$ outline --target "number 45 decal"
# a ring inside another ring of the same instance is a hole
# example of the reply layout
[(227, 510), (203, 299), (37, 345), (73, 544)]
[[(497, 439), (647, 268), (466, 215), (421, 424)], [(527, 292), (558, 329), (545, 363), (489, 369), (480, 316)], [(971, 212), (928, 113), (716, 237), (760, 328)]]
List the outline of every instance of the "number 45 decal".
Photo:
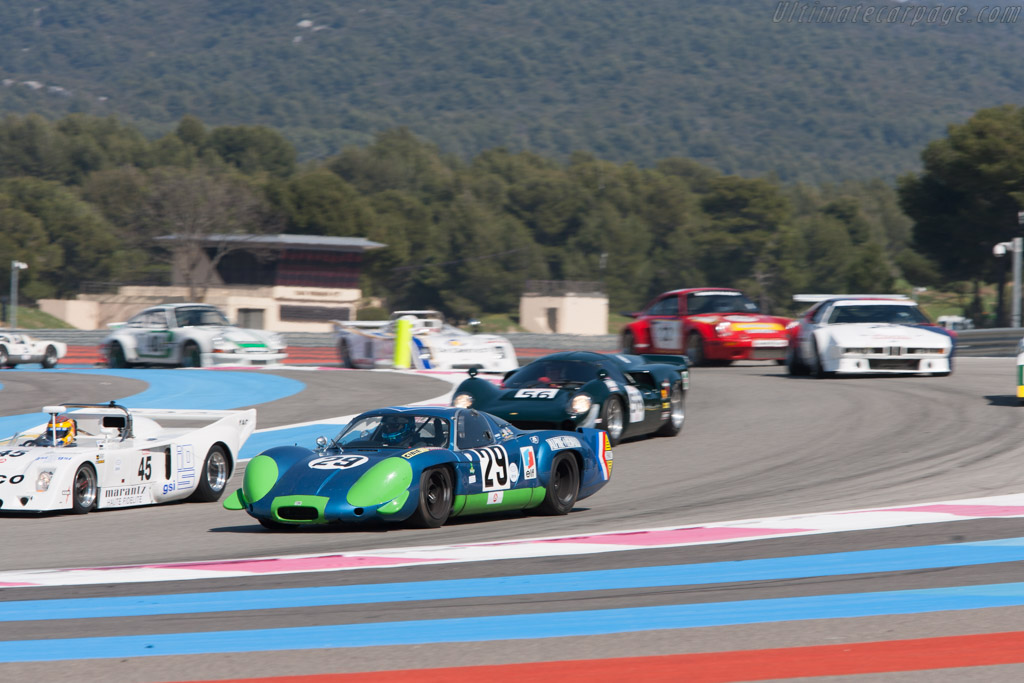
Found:
[(143, 480), (150, 480), (152, 475), (151, 458), (153, 456), (147, 455), (141, 458), (138, 472), (138, 476)]

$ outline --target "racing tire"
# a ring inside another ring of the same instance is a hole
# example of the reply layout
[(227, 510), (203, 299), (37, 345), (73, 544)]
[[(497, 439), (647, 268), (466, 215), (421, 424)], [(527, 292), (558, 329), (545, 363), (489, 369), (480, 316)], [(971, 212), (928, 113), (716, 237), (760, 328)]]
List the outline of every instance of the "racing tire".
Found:
[(269, 530), (280, 531), (287, 531), (297, 529), (299, 525), (286, 524), (269, 519), (259, 518), (258, 521), (260, 525)]
[(198, 368), (202, 367), (202, 356), (199, 347), (195, 342), (189, 341), (184, 346), (182, 351), (181, 362), (181, 367)]
[(677, 383), (670, 388), (669, 399), (670, 409), (669, 419), (660, 427), (656, 434), (660, 436), (675, 436), (681, 431), (685, 423), (685, 392), (683, 391), (681, 383)]
[(59, 360), (56, 348), (52, 345), (48, 345), (45, 351), (44, 356), (41, 362), (42, 367), (47, 369), (55, 367)]
[(447, 467), (435, 467), (422, 472), (420, 479), (418, 504), (411, 518), (411, 523), (420, 528), (440, 528), (448, 519), (453, 508), (454, 490), (451, 472)]
[(836, 373), (831, 371), (826, 371), (822, 363), (820, 355), (820, 351), (815, 340), (814, 347), (814, 357), (812, 367), (814, 377), (820, 379), (833, 378)]
[(8, 350), (5, 346), (0, 346), (0, 367), (7, 367), (9, 364), (10, 358)]
[(810, 369), (799, 356), (798, 352), (795, 348), (791, 347), (787, 351), (787, 356), (785, 361), (789, 374), (793, 376), (806, 376), (810, 373)]
[(112, 342), (107, 350), (107, 366), (114, 369), (122, 369), (130, 367), (129, 363), (127, 362), (123, 348), (118, 342)]
[(573, 509), (579, 493), (580, 481), (579, 468), (574, 454), (567, 452), (560, 452), (555, 455), (552, 464), (544, 500), (537, 509), (539, 513), (547, 515), (566, 515)]
[(95, 469), (89, 463), (83, 463), (77, 468), (72, 485), (72, 513), (77, 514), (85, 514), (96, 508), (98, 501), (98, 479)]
[(228, 456), (223, 447), (215, 445), (210, 448), (207, 454), (200, 474), (196, 489), (188, 500), (195, 502), (214, 502), (220, 499), (226, 487), (230, 472), (230, 462)]
[(352, 360), (351, 353), (347, 340), (341, 339), (338, 346), (340, 362), (342, 367), (351, 369), (355, 367), (355, 366)]
[(635, 346), (635, 340), (631, 332), (624, 332), (621, 345), (623, 353), (636, 355), (637, 353)]
[(943, 372), (936, 372), (932, 373), (931, 372), (932, 376), (939, 377), (946, 377), (950, 375), (952, 371), (945, 371)]
[(615, 446), (621, 441), (625, 428), (625, 414), (622, 402), (617, 396), (610, 396), (603, 404), (600, 412), (601, 422), (601, 428), (606, 432), (611, 446)]
[(700, 334), (696, 332), (691, 332), (687, 338), (686, 347), (686, 354), (689, 358), (692, 366), (700, 366), (705, 365), (706, 361), (704, 351), (704, 341)]

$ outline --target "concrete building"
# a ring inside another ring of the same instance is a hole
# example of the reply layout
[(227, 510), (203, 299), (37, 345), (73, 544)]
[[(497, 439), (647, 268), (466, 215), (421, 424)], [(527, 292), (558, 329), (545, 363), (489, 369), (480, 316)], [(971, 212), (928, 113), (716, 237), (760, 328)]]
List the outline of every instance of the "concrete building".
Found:
[[(278, 234), (274, 235), (209, 235), (202, 239), (197, 249), (187, 249), (184, 241), (171, 236), (161, 238), (172, 245), (174, 269), (170, 286), (121, 286), (114, 293), (81, 294), (72, 300), (43, 299), (38, 302), (40, 309), (80, 329), (104, 329), (109, 323), (123, 321), (141, 309), (157, 303), (199, 301), (217, 306), (233, 321), (242, 326), (284, 332), (326, 332), (332, 330), (331, 319), (352, 320), (363, 299), (359, 281), (365, 251), (387, 246), (361, 237), (335, 237)], [(178, 249), (173, 246), (176, 241), (182, 244)]]
[(528, 331), (538, 333), (578, 334), (583, 335), (606, 335), (608, 331), (608, 300), (600, 283), (585, 281), (555, 281), (527, 280), (520, 301), (519, 324)]

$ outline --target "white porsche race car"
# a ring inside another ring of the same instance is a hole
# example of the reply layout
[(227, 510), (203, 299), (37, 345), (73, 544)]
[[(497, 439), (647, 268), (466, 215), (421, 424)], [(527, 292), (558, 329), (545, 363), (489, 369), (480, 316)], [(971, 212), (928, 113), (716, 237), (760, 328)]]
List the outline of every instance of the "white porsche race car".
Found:
[(67, 354), (67, 345), (61, 342), (46, 340), (37, 340), (22, 332), (0, 331), (0, 367), (8, 367), (12, 368), (20, 364), (33, 363), (39, 363), (44, 368), (51, 368), (57, 365), (58, 361)]
[[(51, 416), (47, 422), (0, 442), (0, 512), (38, 512), (66, 510), (81, 514), (95, 509), (138, 506), (188, 499), (205, 503), (219, 500), (234, 468), (241, 447), (255, 429), (256, 409), (230, 411), (129, 409), (111, 402), (107, 404), (68, 404), (43, 408)], [(188, 421), (189, 427), (164, 427), (161, 423)]]
[(412, 333), (409, 364), (415, 369), (456, 370), (474, 368), (483, 372), (506, 372), (519, 367), (514, 348), (508, 340), (501, 336), (485, 334), (472, 334), (447, 323), (440, 312), (427, 310), (413, 310), (393, 312), (388, 321), (358, 322), (334, 321), (336, 346), (343, 366), (353, 368), (378, 368), (394, 366), (396, 329), (400, 319), (410, 321)]
[(930, 321), (912, 299), (896, 295), (796, 295), (793, 300), (817, 302), (789, 326), (790, 341), (786, 361), (790, 374), (826, 377), (842, 374), (928, 374), (945, 377), (951, 373), (954, 338), (950, 332)]
[(109, 368), (124, 368), (139, 365), (202, 367), (225, 365), (264, 366), (279, 363), (286, 357), (284, 340), (278, 334), (262, 330), (241, 328), (230, 323), (221, 311), (211, 305), (194, 303), (158, 305), (141, 311), (126, 322), (109, 324), (113, 331), (102, 341), (101, 350)]

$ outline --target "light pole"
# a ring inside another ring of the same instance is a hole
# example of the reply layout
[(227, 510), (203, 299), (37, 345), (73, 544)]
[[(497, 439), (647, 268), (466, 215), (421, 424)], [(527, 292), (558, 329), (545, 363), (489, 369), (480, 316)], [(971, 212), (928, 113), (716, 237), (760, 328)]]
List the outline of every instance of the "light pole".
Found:
[(12, 260), (11, 265), (10, 306), (11, 308), (10, 318), (11, 326), (12, 331), (17, 328), (17, 314), (18, 292), (18, 275), (20, 270), (27, 269), (28, 265), (22, 261)]
[[(1021, 290), (1022, 268), (1022, 251), (1024, 251), (1024, 238), (1016, 237), (1011, 241), (998, 243), (993, 248), (993, 254), (998, 257), (1004, 256), (1008, 249), (1013, 253), (1013, 293), (1011, 327), (1016, 328), (1021, 327)], [(1020, 212), (1017, 220), (1024, 220)]]

